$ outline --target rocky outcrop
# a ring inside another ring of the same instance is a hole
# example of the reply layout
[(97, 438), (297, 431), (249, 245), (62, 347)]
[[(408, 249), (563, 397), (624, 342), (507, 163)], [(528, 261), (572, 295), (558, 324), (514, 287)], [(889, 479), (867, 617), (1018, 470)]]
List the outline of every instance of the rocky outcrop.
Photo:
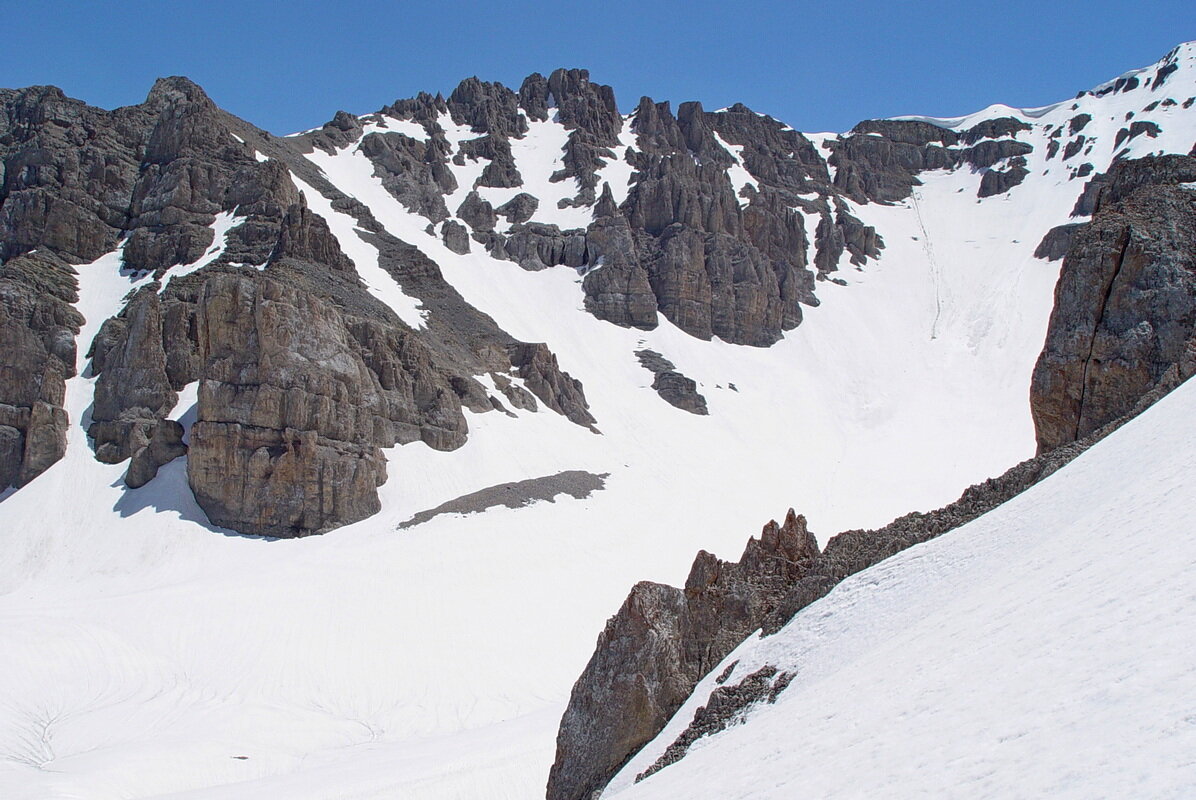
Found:
[(243, 532), (274, 536), (298, 536), (321, 532), (370, 516), (380, 508), (376, 490), (387, 478), (380, 447), (421, 438), (439, 449), (461, 445), (466, 428), (455, 393), (431, 368), (420, 348), (397, 329), (349, 316), (319, 297), (259, 275), (221, 274), (206, 280), (198, 308), (201, 372), (197, 421), (192, 429), (188, 465), (189, 482), (199, 504), (213, 523)]
[[(982, 122), (960, 133), (923, 121), (899, 120), (870, 120), (860, 123), (846, 136), (834, 141), (828, 163), (836, 169), (834, 185), (852, 201), (891, 203), (905, 199), (921, 183), (917, 175), (926, 170), (953, 169), (966, 165), (984, 173), (978, 196), (983, 197), (1004, 192), (1021, 182), (1026, 175), (1024, 163), (1016, 160), (1032, 152), (1032, 146), (1013, 137), (1030, 127), (1015, 118), (999, 118)], [(1003, 170), (992, 170), (994, 166), (1006, 160), (1010, 162)]]
[(1061, 272), (1045, 346), (1036, 366), (1030, 394), (1040, 452), (1081, 438), (1125, 413), (1162, 379), (1183, 379), (1196, 372), (1196, 215), (1196, 193), (1179, 185), (1196, 179), (1196, 160), (1182, 155), (1121, 162), (1110, 171), (1107, 185), (1100, 193), (1093, 222), (1076, 231)]
[(106, 321), (90, 352), (93, 373), (97, 374), (91, 424), (88, 431), (93, 440), (97, 459), (106, 463), (120, 463), (151, 443), (158, 425), (175, 406), (178, 398), (168, 379), (163, 338), (162, 305), (157, 286), (152, 284), (137, 293), (118, 317)]
[(66, 449), (67, 415), (64, 406), (66, 379), (75, 375), (76, 349), (74, 340), (84, 319), (71, 305), (78, 300), (75, 270), (46, 249), (13, 258), (0, 266), (0, 398), (0, 490), (26, 484), (62, 457)]
[[(803, 518), (790, 512), (782, 529), (770, 522), (760, 540), (751, 539), (739, 564), (724, 563), (707, 553), (699, 553), (683, 590), (648, 582), (637, 584), (601, 634), (593, 657), (574, 686), (558, 732), (556, 758), (549, 777), (547, 800), (588, 799), (601, 790), (630, 758), (658, 734), (702, 678), (755, 629), (768, 636), (778, 631), (800, 611), (829, 593), (842, 580), (908, 548), (947, 533), (975, 519), (1044, 480), (1177, 386), (1179, 381), (1170, 378), (1142, 396), (1129, 412), (1083, 438), (1026, 460), (1000, 475), (968, 488), (957, 501), (933, 512), (908, 514), (876, 530), (849, 530), (832, 537), (820, 553), (806, 530)], [(681, 758), (690, 743), (721, 720), (723, 714), (700, 714), (660, 766)], [(763, 685), (758, 679), (746, 694), (748, 701), (758, 701)], [(729, 701), (746, 696), (738, 691), (724, 698)], [(735, 665), (716, 681), (723, 684)]]
[(514, 343), (508, 347), (510, 361), (517, 377), (521, 378), (529, 391), (549, 408), (565, 416), (575, 423), (592, 429), (596, 420), (589, 412), (581, 382), (573, 378), (561, 369), (556, 356), (542, 343)]
[(1051, 261), (1057, 261), (1062, 259), (1070, 249), (1076, 232), (1082, 228), (1082, 224), (1072, 223), (1054, 227), (1046, 233), (1034, 252), (1034, 257)]
[(443, 135), (430, 137), (427, 141), (420, 141), (395, 132), (374, 132), (365, 136), (360, 145), (361, 150), (371, 161), (384, 187), (408, 209), (437, 223), (450, 215), (443, 196), (457, 190), (457, 182), (447, 164), (448, 145)]
[(637, 360), (654, 375), (652, 387), (662, 399), (675, 407), (696, 415), (707, 415), (708, 411), (705, 398), (698, 392), (696, 382), (677, 371), (674, 364), (656, 351), (645, 349), (636, 351)]
[(759, 538), (751, 539), (738, 563), (725, 562), (704, 551), (696, 558), (683, 591), (656, 583), (638, 583), (599, 637), (596, 653), (575, 685), (558, 734), (557, 757), (550, 774), (547, 793), (548, 800), (585, 800), (601, 789), (627, 760), (661, 730), (703, 676), (745, 638), (760, 626), (796, 580), (819, 554), (817, 544), (801, 517), (790, 511), (782, 527), (770, 521)]

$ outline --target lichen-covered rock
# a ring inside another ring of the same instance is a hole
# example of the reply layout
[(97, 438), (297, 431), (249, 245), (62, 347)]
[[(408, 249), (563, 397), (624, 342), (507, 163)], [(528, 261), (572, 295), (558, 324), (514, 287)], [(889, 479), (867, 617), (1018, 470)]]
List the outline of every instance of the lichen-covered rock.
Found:
[(1196, 179), (1196, 160), (1182, 155), (1122, 162), (1111, 170), (1107, 187), (1100, 193), (1094, 220), (1074, 233), (1073, 243), (1064, 260), (1044, 349), (1034, 369), (1031, 402), (1040, 453), (1078, 439), (1126, 413), (1140, 398), (1171, 373), (1180, 380), (1196, 372), (1196, 208), (1196, 193), (1177, 184)]

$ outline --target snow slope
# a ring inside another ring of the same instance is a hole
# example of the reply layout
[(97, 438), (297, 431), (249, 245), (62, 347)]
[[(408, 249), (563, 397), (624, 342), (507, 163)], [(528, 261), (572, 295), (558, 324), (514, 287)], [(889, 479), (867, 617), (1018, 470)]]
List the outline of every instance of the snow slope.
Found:
[(844, 581), (830, 595), (803, 610), (773, 638), (751, 638), (725, 659), (738, 663), (728, 681), (731, 685), (766, 663), (796, 675), (774, 704), (753, 707), (739, 725), (695, 743), (686, 757), (636, 785), (632, 780), (683, 730), (714, 687), (713, 677), (706, 678), (659, 738), (633, 759), (602, 797), (623, 799), (693, 797), (746, 798), (918, 796), (955, 797), (1190, 797), (1196, 782), (1196, 669), (1196, 598), (1192, 576), (1196, 571), (1196, 496), (1191, 487), (1196, 475), (1196, 382), (1188, 383), (1045, 481), (992, 512), (938, 539), (919, 545)]
[[(893, 206), (851, 206), (888, 243), (880, 261), (839, 272), (848, 285), (818, 284), (822, 304), (782, 341), (767, 350), (696, 340), (667, 323), (651, 333), (617, 328), (584, 313), (579, 275), (566, 267), (531, 273), (478, 252), (457, 256), (384, 189), (355, 145), (310, 158), (339, 189), (365, 203), (382, 226), (430, 255), (461, 294), (518, 339), (547, 342), (565, 370), (583, 381), (601, 436), (549, 412), (469, 415), (469, 441), (451, 454), (414, 444), (391, 449), (380, 515), (320, 537), (278, 542), (234, 535), (209, 526), (187, 489), (184, 460), (173, 462), (141, 490), (123, 488), (123, 467), (96, 463), (85, 439), (93, 381), (82, 376), (69, 381), (70, 446), (65, 458), (0, 506), (0, 798), (288, 797), (523, 798), (542, 795), (560, 713), (604, 621), (638, 579), (681, 582), (697, 549), (733, 555), (768, 516), (796, 505), (823, 539), (843, 528), (879, 525), (910, 509), (934, 507), (1034, 452), (1026, 387), (1046, 329), (1058, 267), (1031, 257), (1045, 230), (1067, 220), (1082, 184), (1057, 160), (1045, 162), (1048, 115), (1034, 117), (1032, 179), (1003, 196), (976, 200), (977, 175), (969, 169), (927, 174), (913, 198)], [(589, 497), (433, 520), (399, 532), (414, 514), (491, 485), (554, 474), (566, 469), (606, 474), (606, 487)], [(572, 182), (550, 183), (566, 132), (547, 121), (512, 148), (528, 191), (541, 194), (540, 221), (585, 225), (588, 208), (557, 209), (556, 199), (576, 193)], [(325, 217), (373, 292), (413, 326), (427, 313), (378, 267), (371, 248), (316, 190), (298, 181), (314, 211)], [(79, 268), (85, 326), (80, 353), (127, 292), (147, 280), (119, 273), (119, 251)], [(633, 353), (646, 345), (699, 383), (711, 415), (694, 417), (661, 401)], [(1110, 119), (1091, 158), (1101, 171), (1113, 156), (1113, 119), (1150, 98), (1125, 92), (1076, 101)], [(1139, 136), (1128, 146), (1188, 150), (1195, 127), (1181, 107), (1167, 107), (1166, 140)], [(630, 175), (618, 158), (602, 169), (619, 198)], [(482, 165), (466, 161), (457, 180), (470, 187)], [(471, 133), (447, 126), (454, 148)], [(216, 222), (217, 244), (236, 218)], [(1191, 80), (1187, 67), (1169, 80)]]

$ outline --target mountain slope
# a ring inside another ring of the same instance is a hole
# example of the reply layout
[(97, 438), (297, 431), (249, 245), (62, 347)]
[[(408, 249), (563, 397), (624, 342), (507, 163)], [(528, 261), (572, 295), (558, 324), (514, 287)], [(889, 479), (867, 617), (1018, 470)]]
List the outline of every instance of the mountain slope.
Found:
[[(1196, 471), (1196, 445), (1189, 422), (1196, 405), (1196, 385), (1189, 382), (1049, 478), (976, 521), (849, 578), (771, 637), (749, 639), (714, 669), (658, 739), (636, 756), (613, 782), (603, 797), (789, 797), (796, 791), (827, 797), (882, 793), (980, 796), (1185, 796), (1196, 776), (1190, 755), (1196, 736), (1189, 712), (1196, 694), (1188, 657), (1196, 643), (1189, 579), (1196, 557), (1189, 532), (1196, 517), (1190, 482)], [(792, 678), (771, 705), (765, 700), (731, 717), (727, 730), (696, 741), (685, 757), (636, 785), (633, 781), (676, 739), (720, 685), (733, 686), (766, 665)]]
[[(1030, 129), (980, 131), (967, 147), (944, 146), (941, 169), (910, 172), (906, 126), (870, 125), (850, 136), (803, 135), (740, 107), (711, 113), (641, 101), (634, 114), (620, 115), (603, 88), (564, 70), (513, 94), (470, 80), (447, 100), (424, 96), (292, 137), (274, 138), (217, 110), (190, 82), (163, 81), (146, 106), (110, 112), (123, 136), (108, 181), (53, 184), (72, 164), (10, 163), (1, 219), (16, 245), (3, 264), (15, 298), (34, 290), (16, 267), (46, 253), (75, 266), (82, 322), (63, 316), (47, 333), (51, 346), (67, 330), (59, 393), (22, 399), (63, 410), (17, 432), (48, 431), (63, 447), (5, 493), (0, 508), (0, 684), (0, 794), (13, 797), (536, 796), (542, 792), (561, 710), (605, 617), (637, 579), (680, 580), (696, 550), (735, 551), (766, 509), (800, 506), (816, 533), (881, 524), (912, 507), (931, 508), (1035, 452), (1026, 390), (1046, 332), (1058, 266), (1033, 256), (1047, 230), (1067, 221), (1085, 182), (1048, 145), (1078, 110), (1020, 114)], [(289, 430), (316, 431), (321, 446), (385, 467), (385, 484), (351, 487), (370, 517), (338, 512), (281, 532), (336, 531), (289, 541), (257, 538), (255, 497), (217, 529), (197, 499), (192, 453), (164, 461), (139, 489), (126, 484), (130, 466), (97, 460), (90, 438), (99, 383), (152, 374), (159, 401), (115, 436), (135, 459), (165, 422), (177, 422), (192, 448), (197, 424), (245, 425), (265, 407), (274, 438), (226, 471), (239, 487), (268, 486), (271, 466), (304, 446)], [(1190, 47), (1164, 83), (1078, 98), (1101, 131), (1088, 158), (1101, 173), (1119, 152), (1188, 151), (1196, 135), (1184, 98), (1193, 93)], [(69, 158), (57, 134), (108, 124), (59, 95), (22, 90), (10, 123), (33, 135), (39, 159)], [(311, 427), (292, 425), (270, 398), (244, 408), (220, 392), (244, 384), (260, 399), (315, 385), (328, 373), (359, 390), (328, 412), (317, 390)], [(263, 356), (233, 376), (203, 331), (224, 312), (234, 322), (219, 340), (333, 343), (328, 348), (260, 347), (266, 356), (304, 354), (303, 369)], [(665, 403), (637, 352), (657, 352), (705, 398), (704, 417)], [(83, 252), (32, 210), (45, 198), (101, 228)], [(1005, 192), (978, 198), (982, 181), (1024, 156), (1031, 174)], [(979, 140), (1029, 142), (1033, 152), (976, 167)], [(337, 412), (360, 404), (391, 424), (336, 431)], [(890, 196), (848, 181), (876, 158)], [(1115, 141), (1129, 109), (1161, 130)], [(126, 298), (132, 290), (164, 310), (160, 330)], [(312, 313), (277, 326), (263, 298)], [(1017, 111), (993, 109), (950, 125), (963, 131)], [(409, 528), (402, 525), (445, 504), (477, 514), (442, 513)], [(563, 491), (559, 473), (590, 473), (582, 488)], [(152, 356), (98, 369), (110, 352)], [(419, 358), (374, 358), (408, 348)], [(1176, 91), (1177, 103), (1141, 109)]]

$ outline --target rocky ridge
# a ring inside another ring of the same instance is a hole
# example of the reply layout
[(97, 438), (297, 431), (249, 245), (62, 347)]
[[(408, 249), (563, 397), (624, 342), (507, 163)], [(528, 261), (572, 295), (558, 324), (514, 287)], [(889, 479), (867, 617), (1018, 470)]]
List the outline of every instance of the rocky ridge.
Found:
[[(92, 108), (45, 87), (3, 92), (0, 137), (5, 178), (0, 203), (0, 242), (3, 246), (1, 335), (7, 352), (20, 356), (0, 379), (0, 473), (4, 485), (22, 485), (62, 456), (66, 444), (65, 379), (75, 375), (75, 337), (83, 320), (70, 305), (78, 300), (71, 263), (91, 261), (119, 246), (124, 273), (140, 287), (86, 345), (96, 392), (89, 430), (98, 460), (130, 463), (124, 479), (131, 489), (149, 483), (161, 465), (187, 453), (191, 489), (213, 523), (246, 533), (292, 536), (324, 531), (370, 515), (378, 509), (376, 488), (386, 477), (381, 447), (421, 440), (438, 449), (459, 448), (467, 434), (462, 405), (480, 413), (502, 406), (472, 376), (491, 372), (515, 406), (534, 409), (539, 401), (587, 426), (593, 425), (580, 384), (567, 376), (545, 346), (518, 342), (466, 303), (419, 251), (389, 235), (365, 209), (323, 180), (302, 155), (310, 140), (277, 139), (218, 109), (197, 86), (181, 77), (158, 80), (144, 104), (108, 111)], [(361, 234), (380, 250), (379, 264), (441, 314), (426, 329), (414, 330), (368, 292), (325, 220), (309, 208), (291, 176), (297, 174), (358, 220)], [(198, 421), (189, 435), (174, 415), (181, 390), (198, 381)], [(222, 242), (213, 241), (219, 215), (231, 219)], [(338, 118), (346, 136), (352, 121), (344, 114)]]
[[(752, 539), (739, 564), (729, 565), (704, 552), (698, 554), (684, 590), (653, 583), (638, 583), (599, 637), (594, 655), (575, 685), (558, 733), (556, 758), (548, 781), (548, 800), (594, 797), (635, 753), (657, 735), (702, 678), (754, 630), (775, 633), (799, 611), (827, 594), (838, 582), (907, 548), (960, 527), (1044, 479), (1196, 372), (1193, 366), (1192, 259), (1196, 254), (1196, 229), (1191, 224), (1196, 195), (1182, 185), (1196, 180), (1196, 160), (1181, 155), (1121, 162), (1110, 171), (1109, 185), (1100, 192), (1095, 218), (1075, 229), (1060, 278), (1048, 338), (1035, 372), (1031, 400), (1041, 453), (999, 476), (968, 488), (956, 502), (930, 513), (911, 513), (878, 530), (848, 530), (831, 538), (820, 553), (802, 518), (790, 511), (778, 540), (776, 523), (769, 523), (760, 541)], [(695, 719), (689, 739), (675, 743), (646, 775), (682, 757), (692, 740), (711, 727), (710, 721)], [(748, 558), (767, 542), (806, 542), (771, 559)]]

